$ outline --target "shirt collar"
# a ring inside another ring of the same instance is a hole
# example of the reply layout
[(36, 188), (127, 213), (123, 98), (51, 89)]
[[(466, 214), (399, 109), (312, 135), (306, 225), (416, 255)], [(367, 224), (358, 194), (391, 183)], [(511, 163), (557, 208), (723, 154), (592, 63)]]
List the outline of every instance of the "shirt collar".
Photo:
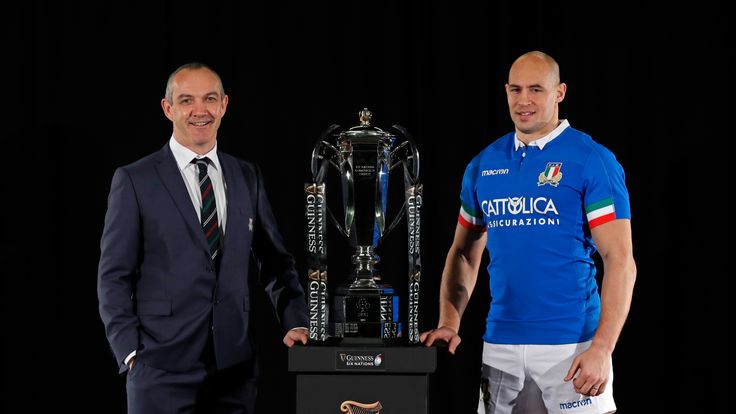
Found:
[(221, 171), (218, 155), (217, 157), (217, 142), (215, 145), (209, 152), (203, 155), (199, 155), (179, 143), (172, 134), (169, 143), (169, 145), (173, 155), (180, 170), (184, 170), (194, 158), (199, 158), (208, 157), (217, 171)]
[[(527, 146), (536, 146), (541, 150), (551, 141), (561, 134), (570, 125), (567, 119), (563, 119), (557, 127), (547, 135), (530, 142)], [(525, 146), (525, 144), (519, 140), (516, 133), (514, 135), (514, 142), (515, 150), (518, 150), (520, 146)]]

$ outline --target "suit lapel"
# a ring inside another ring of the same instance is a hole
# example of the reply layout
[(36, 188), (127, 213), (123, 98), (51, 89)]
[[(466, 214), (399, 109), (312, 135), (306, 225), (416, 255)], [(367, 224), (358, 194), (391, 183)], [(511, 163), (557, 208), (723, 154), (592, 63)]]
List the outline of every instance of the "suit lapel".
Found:
[(243, 235), (248, 235), (245, 230), (249, 229), (249, 222), (253, 217), (250, 189), (245, 181), (242, 170), (237, 159), (221, 152), (218, 152), (218, 158), (223, 170), (223, 174), (226, 185), (226, 194), (228, 206), (227, 211), (227, 227), (225, 231), (223, 261), (228, 257), (227, 252), (231, 250), (236, 251), (240, 250), (243, 246), (237, 246), (244, 242)]
[(167, 191), (173, 200), (184, 220), (191, 229), (193, 234), (199, 241), (202, 247), (209, 252), (209, 248), (206, 241), (202, 228), (195, 209), (173, 155), (167, 143), (159, 153), (158, 162), (155, 167)]

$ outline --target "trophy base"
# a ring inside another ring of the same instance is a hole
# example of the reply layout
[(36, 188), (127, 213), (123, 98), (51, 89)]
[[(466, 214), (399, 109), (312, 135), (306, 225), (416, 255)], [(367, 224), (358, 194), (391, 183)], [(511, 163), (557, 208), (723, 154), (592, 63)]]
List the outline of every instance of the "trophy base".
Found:
[(346, 342), (358, 344), (385, 344), (390, 341), (395, 340), (401, 341), (402, 335), (402, 325), (399, 319), (399, 297), (389, 285), (378, 284), (376, 288), (358, 288), (346, 286), (338, 287), (334, 294), (334, 313), (330, 327), (330, 336), (341, 338)]

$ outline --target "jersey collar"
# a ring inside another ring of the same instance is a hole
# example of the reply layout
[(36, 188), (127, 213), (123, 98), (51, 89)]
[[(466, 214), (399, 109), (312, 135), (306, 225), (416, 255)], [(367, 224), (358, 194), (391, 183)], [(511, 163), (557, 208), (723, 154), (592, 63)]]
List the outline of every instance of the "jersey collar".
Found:
[[(551, 141), (561, 134), (570, 125), (567, 119), (563, 119), (557, 127), (547, 135), (530, 142), (527, 146), (532, 147), (537, 147), (541, 150)], [(518, 139), (516, 133), (514, 133), (514, 143), (515, 151), (526, 145)]]

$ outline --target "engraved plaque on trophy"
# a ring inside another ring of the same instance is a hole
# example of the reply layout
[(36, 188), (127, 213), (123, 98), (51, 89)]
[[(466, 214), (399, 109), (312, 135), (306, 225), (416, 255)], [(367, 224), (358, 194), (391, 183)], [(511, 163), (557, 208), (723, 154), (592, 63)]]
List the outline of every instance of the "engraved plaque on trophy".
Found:
[[(312, 181), (305, 185), (308, 259), (308, 278), (309, 336), (311, 341), (324, 342), (337, 339), (341, 342), (364, 343), (418, 343), (418, 315), (421, 266), (420, 255), (420, 213), (422, 201), (422, 186), (419, 182), (419, 156), (415, 143), (402, 126), (394, 125), (391, 131), (385, 131), (371, 125), (371, 112), (366, 108), (359, 113), (360, 125), (344, 130), (338, 125), (332, 125), (317, 142), (313, 150), (311, 163)], [(382, 274), (396, 275), (397, 270), (381, 268), (377, 253), (383, 240), (397, 225), (406, 216), (408, 268), (406, 298), (402, 299), (392, 285), (384, 281)], [(353, 267), (350, 274), (336, 280), (347, 279), (334, 287), (328, 274), (329, 262), (327, 232), (328, 224), (334, 227), (344, 238), (352, 251), (351, 260)], [(340, 201), (337, 217), (328, 206), (326, 178), (331, 171), (338, 174), (339, 184), (329, 190), (331, 194), (337, 194)], [(395, 169), (403, 170), (403, 193), (389, 194), (389, 178)], [(387, 216), (388, 201), (394, 197), (401, 200), (401, 207), (392, 219)], [(407, 316), (400, 315), (401, 300), (406, 300)]]

